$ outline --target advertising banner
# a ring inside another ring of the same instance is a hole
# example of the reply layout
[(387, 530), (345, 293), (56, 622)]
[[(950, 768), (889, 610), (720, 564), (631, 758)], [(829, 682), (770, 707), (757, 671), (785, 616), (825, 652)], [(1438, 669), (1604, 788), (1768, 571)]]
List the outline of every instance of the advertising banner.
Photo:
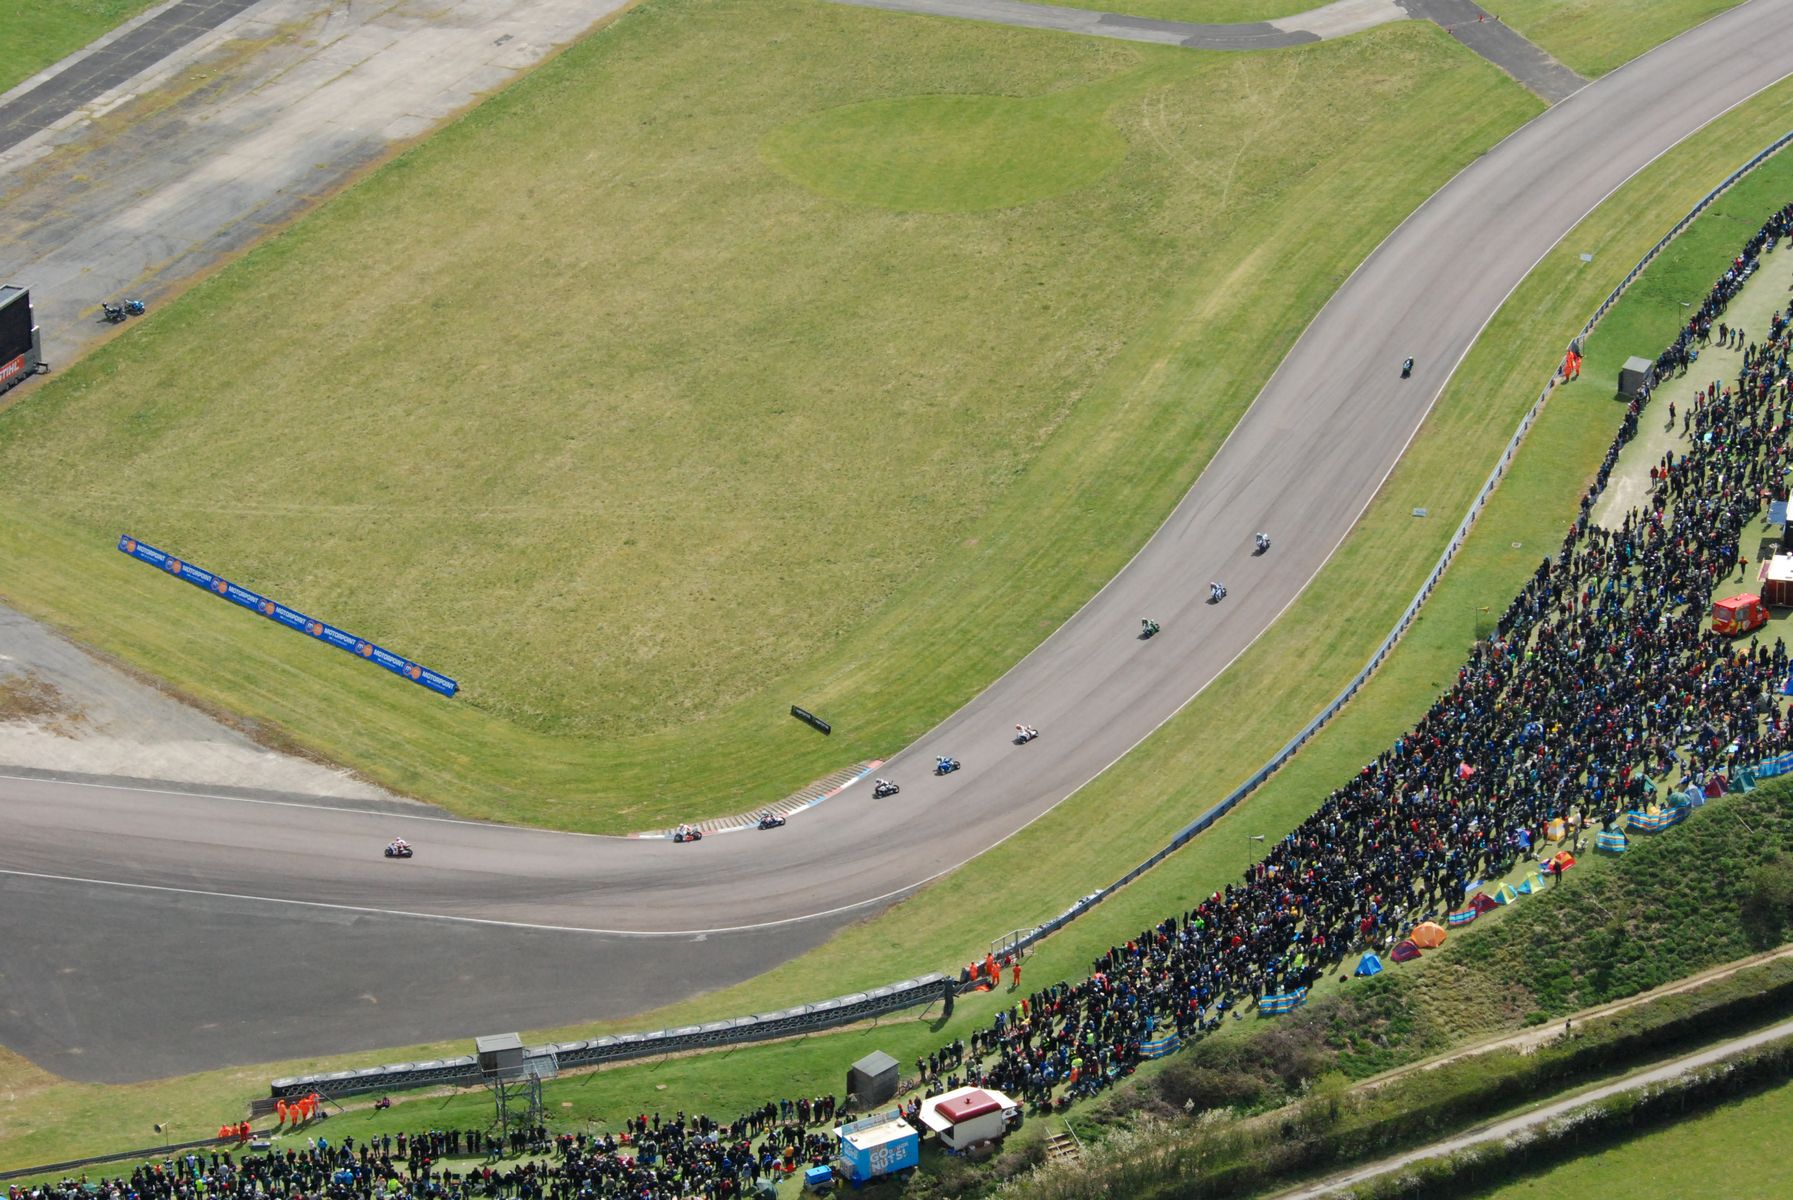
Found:
[(277, 623), (370, 661), (395, 674), (445, 696), (454, 696), (458, 690), (457, 682), (357, 636), (294, 610), (126, 535), (117, 542), (120, 551)]

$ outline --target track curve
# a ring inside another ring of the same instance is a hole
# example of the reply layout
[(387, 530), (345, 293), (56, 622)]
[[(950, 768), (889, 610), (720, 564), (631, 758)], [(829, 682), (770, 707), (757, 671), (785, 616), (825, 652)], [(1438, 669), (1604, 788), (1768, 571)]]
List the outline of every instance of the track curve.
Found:
[[(19, 998), (0, 1012), (0, 1039), (49, 1068), (81, 1078), (111, 1079), (484, 1031), (484, 1025), (546, 1024), (616, 1015), (744, 977), (1000, 842), (1062, 801), (1169, 718), (1230, 663), (1312, 579), (1362, 513), (1484, 325), (1539, 259), (1619, 185), (1703, 125), (1793, 72), (1793, 0), (1751, 0), (1668, 43), (1540, 115), (1446, 185), (1391, 234), (1318, 314), (1190, 492), (1133, 561), (1074, 617), (979, 697), (879, 770), (904, 785), (900, 803), (873, 804), (861, 784), (775, 833), (718, 836), (694, 846), (503, 828), (446, 819), (0, 778), (0, 934), (16, 952), (0, 965), (0, 985)], [(440, 990), (466, 980), (468, 955), (501, 961), (525, 940), (565, 966), (519, 986), (398, 1012), (356, 1002), (379, 985)], [(166, 1002), (135, 988), (126, 1015), (58, 977), (114, 970), (153, 957), (156, 977), (203, 964), (218, 984), (208, 1005), (177, 989)], [(235, 921), (278, 938), (279, 956), (208, 955), (189, 935)], [(142, 912), (184, 925), (180, 945), (143, 946)], [(369, 856), (395, 832), (421, 846), (414, 863), (384, 864)], [(1022, 748), (1007, 740), (1016, 720), (1041, 727), (1044, 737)], [(928, 772), (936, 752), (962, 758), (964, 770), (941, 779)], [(363, 935), (385, 950), (359, 963), (342, 950)], [(1262, 527), (1277, 537), (1272, 554), (1253, 557), (1250, 534)], [(132, 1035), (159, 1015), (163, 1041), (145, 1048)], [(1220, 577), (1232, 591), (1223, 605), (1206, 604), (1206, 583)], [(1136, 640), (1140, 616), (1163, 623), (1157, 639)], [(1400, 381), (1397, 364), (1410, 353), (1419, 360), (1412, 380)]]

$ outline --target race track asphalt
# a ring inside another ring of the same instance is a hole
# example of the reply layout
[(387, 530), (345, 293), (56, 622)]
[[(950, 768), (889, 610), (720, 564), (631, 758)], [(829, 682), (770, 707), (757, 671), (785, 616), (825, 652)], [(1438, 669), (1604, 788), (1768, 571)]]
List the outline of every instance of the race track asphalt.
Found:
[[(1312, 578), (1357, 520), (1487, 320), (1544, 253), (1616, 187), (1692, 131), (1793, 71), (1793, 0), (1750, 0), (1593, 84), (1544, 113), (1456, 177), (1394, 232), (1321, 311), (1186, 498), (1127, 568), (1062, 628), (982, 695), (879, 770), (904, 786), (899, 802), (873, 804), (863, 784), (796, 818), (785, 831), (718, 835), (696, 845), (567, 835), (341, 809), (14, 779), (0, 780), (0, 946), (0, 1041), (71, 1078), (105, 1080), (602, 1018), (749, 977), (1003, 839), (1057, 804), (1170, 717), (1248, 645)], [(478, 983), (488, 964), (537, 963), (532, 979), (501, 988)], [(420, 847), (416, 861), (388, 864), (377, 852), (396, 833)], [(965, 769), (942, 779), (928, 773), (936, 752), (960, 757)], [(1007, 741), (1017, 720), (1040, 727), (1042, 739), (1022, 748)], [(1277, 539), (1271, 555), (1253, 558), (1250, 535), (1263, 528)], [(1232, 593), (1219, 607), (1206, 604), (1206, 582), (1219, 577)], [(1141, 615), (1163, 623), (1157, 639), (1136, 640)], [(1066, 903), (1098, 880), (1066, 880)], [(1397, 378), (1401, 357), (1419, 360), (1411, 381)], [(996, 931), (966, 928), (968, 946)]]

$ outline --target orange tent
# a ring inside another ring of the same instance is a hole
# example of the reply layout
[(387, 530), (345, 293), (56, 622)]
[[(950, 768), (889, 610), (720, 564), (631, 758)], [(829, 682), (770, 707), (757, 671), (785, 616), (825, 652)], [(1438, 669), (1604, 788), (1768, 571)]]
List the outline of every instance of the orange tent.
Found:
[(1551, 860), (1553, 864), (1560, 865), (1561, 869), (1566, 870), (1576, 865), (1576, 860), (1572, 854), (1567, 851), (1562, 851), (1555, 855)]
[(1417, 926), (1410, 935), (1410, 939), (1419, 947), (1423, 949), (1435, 948), (1443, 943), (1447, 936), (1446, 930), (1436, 923), (1427, 921)]

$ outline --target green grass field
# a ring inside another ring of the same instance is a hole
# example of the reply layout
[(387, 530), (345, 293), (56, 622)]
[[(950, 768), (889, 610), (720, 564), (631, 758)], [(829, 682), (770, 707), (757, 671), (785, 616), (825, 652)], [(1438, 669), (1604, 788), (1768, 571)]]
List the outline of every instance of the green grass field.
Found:
[[(1301, 682), (1301, 702), (1330, 694), (1362, 661), (1429, 566), (1455, 518), (1416, 527), (1407, 510), (1428, 501), (1442, 514), (1466, 503), (1482, 476), (1461, 464), (1491, 461), (1571, 334), (1627, 266), (1711, 184), (1760, 147), (1764, 131), (1793, 120), (1793, 87), (1782, 86), (1730, 114), (1646, 170), (1572, 235), (1515, 294), (1472, 354), (1373, 512), (1287, 623), (1118, 769), (1034, 827), (949, 879), (756, 980), (613, 1027), (651, 1028), (772, 1008), (949, 965), (981, 952), (987, 938), (1059, 912), (1091, 883), (1118, 876), (1160, 838), (1254, 768), (1308, 710), (1267, 711), (1260, 694), (1289, 677)], [(1558, 393), (1422, 621), (1350, 707), (1242, 809), (1166, 864), (1050, 940), (1028, 961), (1027, 984), (1080, 975), (1096, 952), (1230, 879), (1257, 853), (1249, 834), (1278, 836), (1312, 810), (1320, 795), (1388, 743), (1452, 676), (1483, 608), (1497, 609), (1533, 559), (1526, 543), (1554, 545), (1620, 416), (1590, 367), (1586, 382)], [(23, 1103), (0, 1106), (0, 1166), (52, 1161), (84, 1147), (145, 1145), (134, 1116), (151, 1104), (183, 1129), (213, 1128), (278, 1075), (462, 1052), (453, 1044), (237, 1069), (123, 1088), (64, 1083), (13, 1058), (0, 1067), (0, 1088)], [(875, 1047), (909, 1058), (988, 1019), (988, 997), (968, 999), (951, 1025), (936, 1029), (932, 1015), (884, 1020), (875, 1030), (603, 1072), (587, 1082), (596, 1112), (647, 1105), (725, 1108), (772, 1078), (801, 1089), (827, 1087), (841, 1063)], [(1707, 281), (1734, 246), (1737, 227), (1717, 230), (1708, 219), (1678, 241), (1656, 268)], [(1777, 160), (1722, 202), (1723, 219), (1746, 224), (1785, 197), (1793, 183), (1786, 158)], [(1649, 293), (1636, 289), (1589, 346), (1592, 365), (1605, 339)], [(974, 904), (983, 915), (973, 928), (957, 917)], [(544, 1032), (541, 1037), (592, 1035), (588, 1029)], [(1594, 266), (1579, 263), (1583, 247), (1596, 252)]]
[(1491, 0), (1482, 6), (1581, 74), (1592, 77), (1606, 73), (1689, 28), (1741, 2), (1737, 0)]
[(1727, 1200), (1778, 1200), (1793, 1193), (1793, 1158), (1781, 1156), (1775, 1149), (1793, 1123), (1793, 1083), (1749, 1098), (1724, 1104), (1695, 1118), (1547, 1170), (1494, 1191), (1477, 1193), (1484, 1200), (1573, 1200), (1584, 1197), (1622, 1195), (1632, 1200), (1678, 1200), (1697, 1195), (1723, 1196)]
[(6, 91), (159, 2), (155, 0), (0, 0), (0, 30), (5, 30), (5, 52), (0, 57), (0, 94)]
[[(855, 760), (892, 753), (998, 675), (1109, 579), (1186, 488), (1304, 323), (1376, 240), (1454, 171), (1537, 110), (1535, 101), (1430, 26), (1411, 22), (1345, 41), (1261, 55), (1209, 55), (783, 0), (661, 1), (638, 9), (0, 414), (0, 497), (20, 517), (0, 531), (0, 595), (256, 728), (468, 814), (619, 831), (749, 807)], [(461, 678), (464, 696), (450, 703), (177, 585), (111, 548), (125, 531)], [(836, 723), (826, 742), (785, 715), (796, 701)]]

